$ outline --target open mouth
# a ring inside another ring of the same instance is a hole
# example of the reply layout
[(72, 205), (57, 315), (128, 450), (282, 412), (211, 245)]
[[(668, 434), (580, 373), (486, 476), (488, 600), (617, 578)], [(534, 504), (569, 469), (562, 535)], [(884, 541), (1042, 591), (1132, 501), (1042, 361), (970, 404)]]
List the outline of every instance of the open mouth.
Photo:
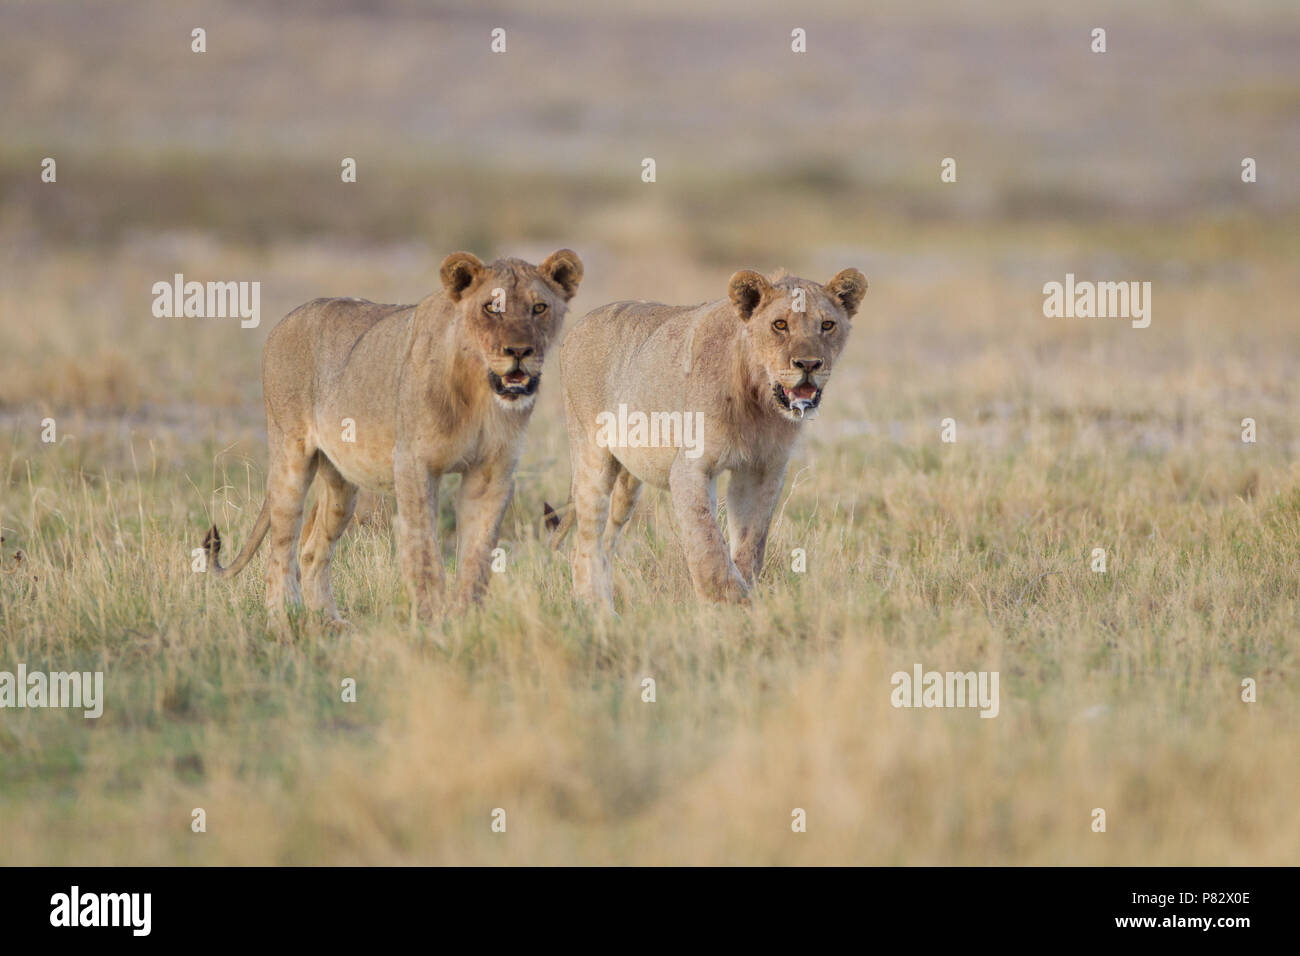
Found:
[(540, 381), (540, 375), (531, 375), (522, 369), (514, 369), (503, 376), (493, 372), (489, 371), (489, 380), (492, 387), (497, 394), (503, 398), (512, 399), (532, 395), (536, 392)]
[(810, 381), (803, 381), (791, 389), (777, 382), (774, 386), (774, 395), (778, 403), (785, 409), (796, 412), (801, 418), (805, 412), (817, 408), (823, 391)]

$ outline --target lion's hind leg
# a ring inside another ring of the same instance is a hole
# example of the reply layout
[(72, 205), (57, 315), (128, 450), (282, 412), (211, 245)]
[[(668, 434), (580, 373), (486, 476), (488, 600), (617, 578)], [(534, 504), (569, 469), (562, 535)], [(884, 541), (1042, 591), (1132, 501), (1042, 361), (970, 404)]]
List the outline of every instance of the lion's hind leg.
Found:
[(303, 509), (306, 495), (317, 470), (319, 455), (314, 447), (309, 448), (305, 439), (283, 436), (278, 429), (268, 428), (271, 460), (268, 476), (267, 500), (270, 522), (270, 552), (266, 569), (266, 606), (273, 617), (283, 614), (286, 609), (301, 605), (300, 565), (298, 559), (298, 545), (303, 523)]
[(609, 611), (613, 611), (613, 599), (610, 562), (602, 544), (610, 514), (611, 497), (621, 466), (608, 450), (592, 443), (586, 444), (574, 456), (573, 505), (575, 517), (576, 537), (573, 559), (574, 591), (579, 598)]
[(620, 466), (611, 496), (610, 503), (609, 520), (602, 539), (602, 549), (607, 556), (612, 557), (622, 530), (630, 519), (642, 489), (642, 482), (636, 478), (625, 468)]
[(334, 550), (354, 513), (358, 495), (358, 488), (346, 480), (328, 458), (320, 454), (318, 470), (318, 495), (306, 525), (301, 557), (303, 599), (307, 608), (322, 611), (335, 623), (342, 621), (336, 605), (332, 589), (330, 567)]

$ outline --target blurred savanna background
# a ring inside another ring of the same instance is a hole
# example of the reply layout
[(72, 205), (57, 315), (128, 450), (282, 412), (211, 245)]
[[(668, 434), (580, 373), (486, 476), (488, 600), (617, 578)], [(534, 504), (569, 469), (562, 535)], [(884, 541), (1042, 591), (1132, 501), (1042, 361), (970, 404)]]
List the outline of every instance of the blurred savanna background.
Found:
[[(0, 41), (0, 669), (104, 671), (104, 717), (54, 710), (0, 710), (0, 863), (1294, 864), (1300, 861), (1299, 566), (1300, 9), (1290, 2), (1010, 3), (524, 2), (2, 2)], [(542, 501), (564, 501), (569, 475), (556, 363), (550, 361), (501, 543), (509, 558), (478, 611), (425, 628), (409, 624), (384, 501), (369, 501), (335, 557), (335, 586), (348, 629), (302, 620), (292, 637), (267, 628), (260, 556), (229, 586), (192, 573), (191, 552), (214, 521), (237, 549), (261, 506), (266, 457), (260, 374), (261, 344), (281, 314), (321, 294), (413, 303), (435, 288), (440, 259), (455, 249), (538, 260), (561, 245), (578, 250), (587, 270), (570, 318), (615, 298), (693, 302), (722, 297), (733, 270), (782, 268), (819, 281), (856, 265), (871, 285), (818, 417), (792, 461), (760, 586), (750, 607), (701, 606), (694, 598), (665, 496), (647, 492), (615, 562), (621, 619), (602, 623), (570, 601), (568, 560), (538, 539)], [(1000, 715), (890, 707), (891, 673), (925, 670), (1000, 672)], [(1152, 282), (1151, 323), (1043, 317), (1043, 286), (1065, 277)], [(197, 281), (260, 281), (261, 320), (154, 318), (151, 286), (178, 273)], [(792, 29), (807, 30), (807, 53), (791, 53)], [(957, 182), (939, 181), (943, 158), (956, 159)], [(1093, 28), (1106, 29), (1107, 53), (1091, 53)], [(356, 159), (357, 182), (340, 181), (343, 158)], [(43, 158), (56, 159), (57, 182), (41, 182)], [(807, 833), (791, 832), (793, 809), (807, 811)], [(1242, 182), (1243, 158), (1257, 161), (1258, 182)], [(192, 29), (206, 30), (206, 53), (191, 52)]]

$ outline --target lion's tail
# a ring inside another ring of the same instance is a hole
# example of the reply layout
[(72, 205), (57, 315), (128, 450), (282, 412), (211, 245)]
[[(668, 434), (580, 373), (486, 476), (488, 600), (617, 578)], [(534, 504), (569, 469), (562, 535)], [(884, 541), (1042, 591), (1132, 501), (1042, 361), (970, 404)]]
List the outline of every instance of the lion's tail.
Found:
[(549, 503), (543, 502), (543, 526), (550, 532), (549, 545), (552, 550), (557, 550), (575, 523), (575, 511), (572, 505), (572, 493), (570, 499), (557, 511)]
[(220, 533), (215, 525), (210, 528), (204, 538), (203, 545), (208, 557), (208, 574), (218, 579), (230, 578), (237, 574), (247, 565), (262, 542), (269, 528), (269, 499), (264, 499), (261, 511), (256, 521), (250, 537), (231, 565), (222, 568), (218, 560), (222, 545)]

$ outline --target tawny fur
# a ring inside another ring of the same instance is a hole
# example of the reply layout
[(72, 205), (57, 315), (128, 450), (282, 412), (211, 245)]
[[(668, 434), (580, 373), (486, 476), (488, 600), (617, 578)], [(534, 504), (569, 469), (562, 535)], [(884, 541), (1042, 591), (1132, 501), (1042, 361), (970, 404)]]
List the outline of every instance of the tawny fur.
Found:
[[(734, 274), (726, 298), (690, 308), (643, 302), (618, 302), (595, 309), (570, 329), (560, 350), (560, 360), (572, 469), (570, 504), (562, 518), (554, 510), (546, 517), (555, 547), (572, 527), (578, 529), (573, 558), (574, 589), (578, 597), (607, 609), (613, 608), (610, 562), (619, 534), (631, 515), (643, 482), (670, 492), (695, 592), (705, 600), (744, 601), (762, 565), (769, 528), (793, 445), (815, 408), (804, 413), (786, 403), (814, 390), (818, 403), (868, 284), (859, 270), (845, 269), (824, 286), (780, 273), (768, 278), (748, 270)], [(703, 412), (702, 455), (693, 459), (678, 447), (610, 448), (598, 444), (598, 414), (615, 411), (621, 403), (636, 412)], [(724, 540), (717, 521), (716, 481), (723, 472), (731, 472), (727, 501), (729, 542)], [(804, 291), (805, 310), (794, 311), (797, 289)]]
[[(356, 299), (316, 299), (291, 313), (269, 334), (262, 359), (270, 461), (266, 499), (248, 542), (229, 568), (219, 566), (220, 536), (215, 527), (208, 532), (209, 573), (220, 579), (242, 570), (269, 531), (272, 545), (266, 573), (266, 605), (273, 614), (300, 603), (339, 619), (330, 584), (329, 565), (335, 545), (352, 517), (359, 488), (397, 495), (397, 551), (414, 613), (427, 619), (443, 608), (444, 573), (436, 533), (439, 481), (448, 472), (464, 475), (456, 506), (458, 583), (454, 601), (459, 605), (476, 599), (485, 588), (502, 517), (512, 493), (514, 476), (545, 355), (584, 272), (574, 252), (561, 249), (537, 267), (517, 259), (503, 259), (486, 266), (470, 253), (453, 253), (441, 265), (442, 288), (415, 305), (383, 305)], [(314, 478), (319, 492), (298, 552), (304, 500)], [(345, 440), (345, 419), (351, 419), (356, 441)], [(494, 311), (497, 289), (504, 291), (504, 311)]]

